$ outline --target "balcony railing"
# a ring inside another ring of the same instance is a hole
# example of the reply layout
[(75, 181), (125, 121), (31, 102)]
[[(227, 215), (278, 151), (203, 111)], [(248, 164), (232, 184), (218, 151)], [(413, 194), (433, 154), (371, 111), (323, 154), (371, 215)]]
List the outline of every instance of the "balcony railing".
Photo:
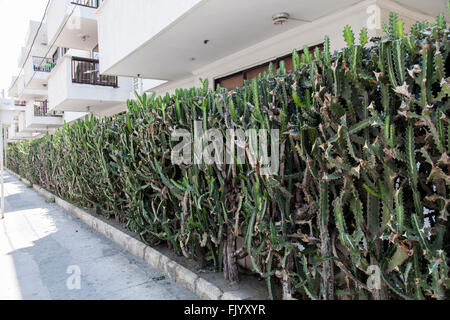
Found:
[(26, 101), (20, 101), (16, 100), (15, 102), (14, 100), (14, 105), (18, 107), (25, 107), (27, 103)]
[(47, 101), (43, 101), (41, 102), (35, 102), (34, 109), (34, 116), (42, 117), (46, 117), (48, 112), (48, 105)]
[(70, 3), (74, 4), (87, 7), (94, 8), (98, 8), (101, 4), (104, 1), (102, 0), (72, 0), (72, 2)]
[(74, 83), (94, 85), (103, 86), (108, 86), (116, 88), (118, 87), (118, 78), (115, 76), (100, 75), (99, 70), (99, 60), (84, 58), (76, 57), (72, 57), (72, 82)]
[(33, 65), (34, 71), (41, 72), (51, 72), (55, 65), (54, 61), (50, 58), (38, 57), (33, 57)]

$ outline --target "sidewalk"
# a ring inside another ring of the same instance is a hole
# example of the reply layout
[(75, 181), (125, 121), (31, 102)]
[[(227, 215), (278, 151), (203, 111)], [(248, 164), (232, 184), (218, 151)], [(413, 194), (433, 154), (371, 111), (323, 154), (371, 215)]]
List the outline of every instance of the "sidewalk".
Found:
[(5, 172), (5, 220), (0, 220), (0, 300), (4, 299), (87, 300), (132, 300), (149, 299), (162, 300), (185, 299), (197, 299), (194, 295), (165, 278), (157, 271), (141, 260), (126, 252), (113, 242), (89, 228), (55, 204), (46, 203), (45, 199), (33, 190)]

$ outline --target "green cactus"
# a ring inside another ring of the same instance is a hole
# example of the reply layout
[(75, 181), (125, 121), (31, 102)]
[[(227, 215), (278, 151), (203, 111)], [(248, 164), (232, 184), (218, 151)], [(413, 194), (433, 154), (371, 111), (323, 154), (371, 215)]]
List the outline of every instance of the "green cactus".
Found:
[(363, 47), (367, 44), (369, 39), (368, 38), (368, 32), (366, 28), (363, 28), (360, 33), (360, 45)]
[(348, 48), (352, 48), (355, 43), (355, 37), (353, 32), (350, 26), (348, 24), (344, 29), (344, 38)]
[[(392, 13), (384, 36), (369, 40), (366, 29), (361, 31), (358, 45), (351, 27), (346, 26), (343, 34), (348, 48), (331, 53), (329, 37), (325, 38), (323, 51), (304, 49), (301, 58), (293, 51), (293, 72), (287, 72), (283, 62), (276, 71), (271, 63), (268, 72), (232, 91), (219, 87), (213, 92), (207, 81), (199, 88), (184, 89), (162, 96), (143, 94), (128, 102), (128, 113), (99, 120), (92, 116), (62, 127), (51, 136), (8, 146), (8, 167), (30, 181), (81, 207), (92, 209), (106, 217), (116, 219), (150, 245), (165, 244), (176, 253), (197, 261), (201, 268), (222, 272), (228, 280), (238, 280), (239, 276), (236, 260), (246, 257), (251, 261), (251, 271), (266, 281), (269, 297), (291, 299), (446, 299), (450, 288), (448, 265), (448, 215), (450, 130), (448, 100), (450, 94), (448, 72), (445, 67), (450, 48), (444, 15), (439, 15), (436, 24), (418, 23), (411, 28), (411, 34), (405, 34), (404, 24)], [(280, 171), (278, 175), (266, 176), (261, 174), (262, 163), (251, 165), (248, 151), (258, 147), (257, 136), (246, 135), (244, 164), (202, 164), (176, 165), (171, 162), (171, 152), (177, 143), (170, 138), (174, 128), (189, 130), (215, 128), (225, 136), (229, 129), (241, 130), (280, 129)], [(367, 269), (374, 265), (381, 269), (382, 289), (375, 292), (367, 287)], [(195, 126), (194, 121), (201, 121), (200, 129)], [(240, 237), (244, 245), (236, 247)]]

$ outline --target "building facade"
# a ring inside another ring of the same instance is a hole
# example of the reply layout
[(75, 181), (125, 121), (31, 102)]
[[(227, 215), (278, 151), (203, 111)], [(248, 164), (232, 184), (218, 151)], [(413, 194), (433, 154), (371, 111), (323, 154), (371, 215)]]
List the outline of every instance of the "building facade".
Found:
[(318, 0), (314, 1), (270, 0), (168, 0), (105, 0), (98, 11), (98, 23), (99, 47), (103, 54), (99, 70), (107, 74), (155, 79), (145, 89), (161, 94), (172, 92), (177, 88), (187, 88), (200, 85), (200, 79), (208, 79), (212, 89), (219, 83), (222, 87), (233, 88), (267, 70), (269, 63), (273, 61), (275, 68), (284, 60), (287, 68), (291, 67), (290, 56), (294, 48), (301, 51), (304, 46), (312, 47), (322, 45), (326, 34), (330, 37), (333, 50), (344, 47), (343, 29), (348, 23), (357, 34), (363, 28), (368, 28), (370, 37), (382, 34), (382, 22), (388, 22), (390, 12), (397, 12), (407, 28), (417, 21), (428, 20), (434, 22), (437, 14), (447, 12), (444, 1), (396, 0)]
[(18, 59), (19, 74), (13, 77), (8, 94), (22, 109), (15, 114), (8, 125), (11, 141), (16, 141), (38, 137), (47, 132), (51, 133), (66, 123), (70, 123), (88, 114), (102, 117), (115, 114), (126, 110), (126, 102), (132, 90), (132, 79), (122, 77), (103, 75), (99, 74), (99, 59), (97, 18), (96, 11), (102, 1), (90, 0), (85, 1), (61, 0), (51, 0), (43, 23), (35, 21), (30, 21), (27, 35)]
[(101, 117), (115, 114), (126, 110), (126, 102), (132, 90), (132, 80), (128, 78), (100, 74), (99, 65), (103, 55), (98, 46), (98, 28), (96, 11), (103, 1), (97, 0), (51, 0), (46, 17), (49, 42), (55, 47), (62, 48), (59, 52), (55, 51), (51, 54), (57, 60), (49, 78), (49, 110), (60, 112), (88, 112)]
[(176, 88), (188, 88), (202, 85), (201, 79), (207, 79), (212, 90), (219, 86), (232, 89), (266, 71), (271, 62), (276, 70), (283, 60), (287, 70), (292, 68), (291, 54), (294, 49), (301, 52), (304, 46), (321, 48), (326, 34), (330, 37), (332, 50), (344, 47), (343, 28), (349, 24), (356, 33), (366, 27), (370, 37), (382, 35), (382, 24), (388, 21), (390, 12), (396, 12), (408, 30), (416, 21), (434, 21), (437, 14), (446, 12), (445, 1), (397, 0), (318, 0), (314, 1), (272, 0), (132, 0), (50, 0), (44, 24), (32, 21), (18, 60), (22, 72), (13, 78), (8, 94), (21, 108), (14, 116), (14, 134), (28, 138), (52, 131), (89, 113), (102, 118), (126, 111), (126, 101), (134, 96), (134, 90), (153, 92), (159, 95), (173, 92)]

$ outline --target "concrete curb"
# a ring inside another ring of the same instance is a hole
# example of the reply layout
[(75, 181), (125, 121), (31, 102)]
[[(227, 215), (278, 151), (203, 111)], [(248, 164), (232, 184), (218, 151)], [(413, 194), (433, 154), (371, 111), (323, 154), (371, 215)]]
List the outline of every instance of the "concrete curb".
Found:
[[(90, 227), (105, 236), (119, 245), (127, 251), (142, 259), (148, 264), (182, 287), (190, 291), (203, 300), (246, 300), (251, 298), (239, 291), (231, 291), (223, 292), (219, 287), (169, 258), (155, 249), (132, 237), (111, 225), (93, 216), (87, 212), (58, 197), (37, 185), (33, 185), (33, 189), (42, 195), (47, 199), (54, 199), (56, 204), (78, 218)], [(6, 171), (24, 183), (30, 186), (30, 182), (8, 169)]]

